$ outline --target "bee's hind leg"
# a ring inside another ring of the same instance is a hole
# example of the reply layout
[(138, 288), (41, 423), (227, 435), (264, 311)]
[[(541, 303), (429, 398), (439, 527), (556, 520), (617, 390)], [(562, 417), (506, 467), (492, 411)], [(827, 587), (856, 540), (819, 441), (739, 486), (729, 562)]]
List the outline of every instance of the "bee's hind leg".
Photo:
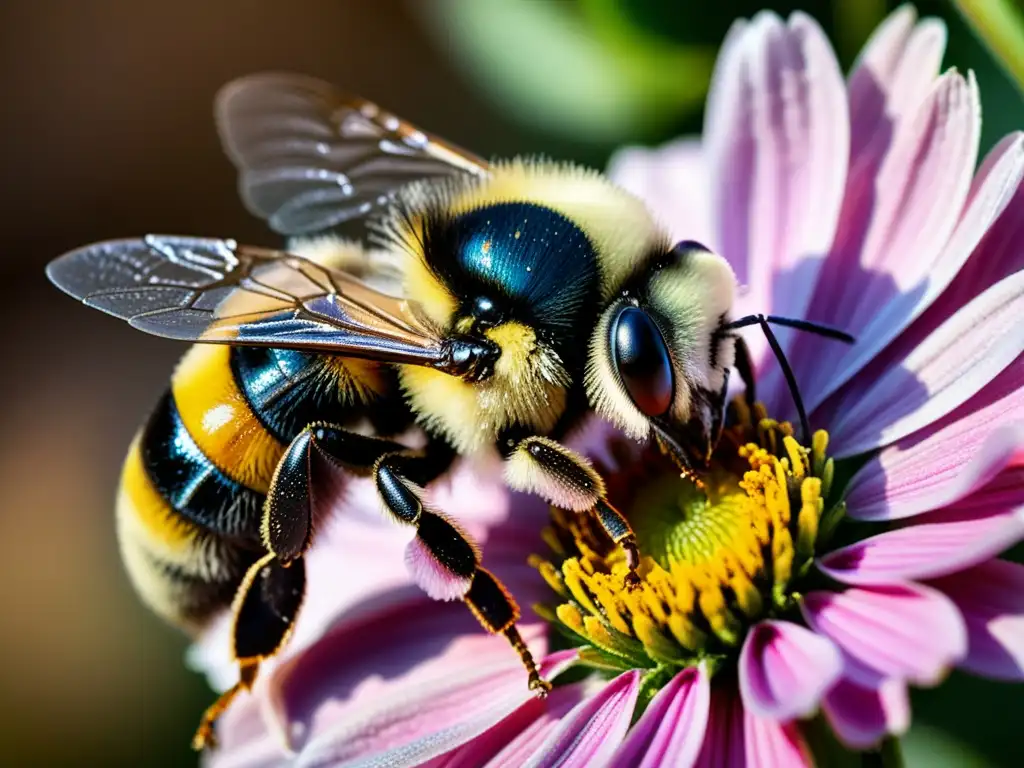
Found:
[(270, 553), (261, 558), (249, 569), (238, 590), (232, 608), (232, 654), (239, 666), (239, 681), (219, 697), (204, 713), (192, 743), (196, 750), (217, 745), (213, 724), (241, 692), (250, 690), (255, 682), (261, 661), (275, 655), (287, 641), (301, 606), (305, 590), (305, 571), (303, 559), (298, 558), (287, 564)]
[(312, 535), (315, 453), (358, 474), (367, 475), (380, 455), (404, 448), (400, 444), (354, 434), (333, 425), (315, 424), (309, 426), (293, 439), (274, 472), (263, 510), (261, 525), (261, 540), (266, 553), (250, 567), (237, 591), (232, 607), (232, 653), (239, 666), (239, 681), (205, 711), (192, 744), (198, 750), (215, 745), (214, 723), (240, 693), (252, 689), (261, 661), (276, 655), (287, 641), (300, 611), (305, 589), (305, 570), (303, 556), (311, 544)]

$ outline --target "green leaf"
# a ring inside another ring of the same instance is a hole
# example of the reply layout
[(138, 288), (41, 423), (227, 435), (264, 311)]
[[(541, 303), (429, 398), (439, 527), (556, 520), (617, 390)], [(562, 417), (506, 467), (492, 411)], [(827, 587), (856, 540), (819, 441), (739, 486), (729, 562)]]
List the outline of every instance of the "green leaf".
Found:
[(513, 3), (506, 0), (438, 0), (415, 5), (440, 44), (446, 46), (468, 76), (478, 81), (486, 94), (515, 119), (580, 140), (610, 144), (658, 133), (684, 114), (702, 106), (714, 61), (713, 47), (685, 46), (654, 39), (620, 19), (608, 19), (608, 9), (588, 1), (581, 10), (576, 4), (546, 0)]
[(1001, 752), (1007, 761), (996, 758), (987, 759), (964, 740), (956, 737), (945, 729), (915, 724), (902, 741), (907, 765), (912, 767), (923, 766), (930, 768), (997, 768), (998, 766), (1011, 764), (1014, 748), (1007, 746)]
[(1019, 88), (1024, 92), (1024, 14), (1019, 7), (1015, 7), (1013, 0), (953, 0), (954, 4), (979, 38), (1015, 81)]
[(844, 63), (853, 62), (864, 43), (886, 14), (886, 3), (882, 0), (835, 0), (833, 8), (833, 36), (836, 47)]

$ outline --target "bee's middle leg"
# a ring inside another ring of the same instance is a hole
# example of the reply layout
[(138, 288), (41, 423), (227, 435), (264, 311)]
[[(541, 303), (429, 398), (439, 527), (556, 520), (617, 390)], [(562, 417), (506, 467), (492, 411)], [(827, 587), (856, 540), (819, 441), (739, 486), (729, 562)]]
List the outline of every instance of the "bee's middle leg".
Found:
[(409, 560), (418, 584), (436, 599), (462, 599), (487, 632), (504, 635), (518, 655), (527, 672), (529, 689), (542, 696), (550, 690), (550, 684), (542, 678), (534, 659), (516, 627), (520, 612), (514, 598), (495, 576), (480, 565), (480, 556), (476, 547), (459, 528), (444, 516), (425, 507), (416, 481), (429, 476), (431, 457), (427, 454), (419, 456), (402, 453), (393, 453), (382, 456), (374, 467), (374, 476), (378, 492), (388, 510), (399, 522), (416, 527), (416, 541)]

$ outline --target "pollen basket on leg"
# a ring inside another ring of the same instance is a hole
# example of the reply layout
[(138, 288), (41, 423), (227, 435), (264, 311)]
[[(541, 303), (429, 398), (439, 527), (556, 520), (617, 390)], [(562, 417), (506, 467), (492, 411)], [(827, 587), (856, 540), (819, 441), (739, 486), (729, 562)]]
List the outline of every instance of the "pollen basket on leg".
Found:
[(635, 532), (643, 558), (639, 569), (640, 587), (629, 591), (622, 585), (627, 562), (591, 515), (552, 509), (552, 524), (544, 533), (554, 555), (549, 559), (534, 557), (531, 561), (557, 596), (557, 604), (537, 608), (581, 647), (581, 658), (595, 666), (619, 669), (692, 666), (704, 660), (714, 666), (736, 657), (749, 627), (758, 621), (792, 614), (800, 597), (794, 586), (813, 563), (830, 489), (833, 462), (826, 457), (827, 435), (819, 431), (809, 448), (794, 440), (791, 427), (768, 419), (759, 405), (753, 412), (734, 408), (735, 417), (715, 452), (702, 489), (680, 474), (667, 458), (652, 449), (611, 473), (599, 470), (607, 482), (608, 498), (624, 513)]
[(461, 598), (470, 588), (480, 560), (479, 552), (454, 523), (440, 514), (424, 509), (420, 514), (417, 535), (409, 544), (406, 550), (406, 563), (416, 582), (430, 597), (440, 600), (451, 600)]
[(514, 489), (539, 495), (560, 508), (581, 511), (589, 509), (604, 495), (604, 484), (599, 473), (592, 468), (589, 462), (571, 450), (548, 438), (534, 436), (523, 440), (507, 460), (505, 470), (506, 482)]

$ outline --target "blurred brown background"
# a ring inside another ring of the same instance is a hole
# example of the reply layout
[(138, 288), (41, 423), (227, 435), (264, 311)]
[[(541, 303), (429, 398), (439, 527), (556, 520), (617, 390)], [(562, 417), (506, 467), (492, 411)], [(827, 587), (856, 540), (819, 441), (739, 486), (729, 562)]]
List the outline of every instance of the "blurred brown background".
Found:
[[(601, 136), (585, 140), (551, 126), (571, 121), (573, 114), (533, 125), (521, 101), (509, 101), (466, 59), (467, 31), (445, 13), (479, 7), (471, 0), (426, 0), (417, 6), (393, 0), (4, 0), (0, 5), (0, 152), (2, 156), (0, 270), (6, 295), (0, 310), (4, 354), (0, 359), (0, 581), (5, 590), (0, 629), (0, 765), (190, 765), (196, 762), (186, 746), (198, 715), (211, 696), (203, 681), (183, 667), (184, 639), (139, 607), (121, 570), (112, 524), (112, 498), (127, 442), (166, 382), (181, 346), (142, 335), (59, 294), (42, 275), (45, 262), (69, 249), (98, 239), (158, 232), (230, 236), (258, 244), (277, 242), (237, 201), (233, 170), (221, 155), (210, 114), (216, 88), (236, 76), (268, 68), (314, 74), (373, 99), (418, 124), (488, 156), (539, 152), (601, 165), (615, 142), (656, 141), (700, 128), (700, 113), (682, 99), (649, 130), (603, 122)], [(516, 8), (550, 6), (605, 8), (604, 25), (625, 5), (653, 31), (714, 50), (732, 18), (766, 5), (785, 12), (800, 6), (818, 15), (848, 64), (870, 28), (895, 3), (878, 0), (681, 4), (673, 0), (516, 1)], [(1010, 126), (1021, 126), (1020, 102), (942, 2), (924, 2), (925, 10), (938, 11), (954, 25), (948, 62), (989, 69), (980, 78), (986, 111), (986, 147)], [(529, 62), (531, 41), (541, 53), (559, 52), (561, 44), (539, 34), (555, 27), (542, 22), (535, 39), (521, 27), (502, 41)], [(986, 734), (993, 720), (982, 706), (973, 709), (956, 734)], [(665, 82), (689, 83), (687, 73), (656, 72), (647, 81), (655, 108)], [(653, 48), (630, 35), (613, 50), (633, 59)], [(921, 732), (926, 744), (958, 744), (935, 728)], [(960, 682), (959, 690), (984, 703), (991, 689)], [(918, 703), (925, 718), (943, 708), (926, 697)], [(992, 764), (955, 751), (956, 764)]]

